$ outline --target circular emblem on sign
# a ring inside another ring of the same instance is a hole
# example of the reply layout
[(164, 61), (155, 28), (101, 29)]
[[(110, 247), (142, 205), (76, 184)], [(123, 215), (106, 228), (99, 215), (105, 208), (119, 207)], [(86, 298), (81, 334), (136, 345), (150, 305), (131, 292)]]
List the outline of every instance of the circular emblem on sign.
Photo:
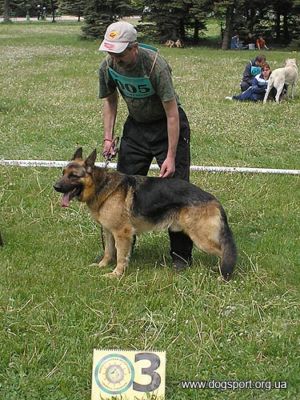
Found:
[(109, 394), (113, 395), (117, 395), (126, 392), (132, 384), (134, 380), (134, 370), (133, 366), (131, 362), (127, 357), (117, 354), (112, 354), (106, 356), (99, 360), (98, 364), (96, 366), (94, 374), (95, 374), (95, 379), (98, 386), (101, 390)]

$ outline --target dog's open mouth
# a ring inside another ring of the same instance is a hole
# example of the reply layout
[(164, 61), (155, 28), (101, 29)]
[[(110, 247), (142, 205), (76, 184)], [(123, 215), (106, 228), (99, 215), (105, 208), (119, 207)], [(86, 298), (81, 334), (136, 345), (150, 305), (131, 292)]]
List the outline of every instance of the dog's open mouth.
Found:
[(64, 207), (69, 207), (70, 202), (74, 197), (79, 196), (82, 190), (82, 188), (81, 186), (77, 186), (72, 190), (63, 194), (61, 201), (61, 206)]

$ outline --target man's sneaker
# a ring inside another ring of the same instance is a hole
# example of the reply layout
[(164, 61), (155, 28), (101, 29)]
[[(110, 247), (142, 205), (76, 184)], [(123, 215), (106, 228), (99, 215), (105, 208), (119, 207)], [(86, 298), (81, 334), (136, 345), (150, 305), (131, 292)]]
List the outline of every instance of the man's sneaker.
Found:
[(231, 96), (226, 96), (225, 99), (228, 100), (233, 100), (233, 97)]

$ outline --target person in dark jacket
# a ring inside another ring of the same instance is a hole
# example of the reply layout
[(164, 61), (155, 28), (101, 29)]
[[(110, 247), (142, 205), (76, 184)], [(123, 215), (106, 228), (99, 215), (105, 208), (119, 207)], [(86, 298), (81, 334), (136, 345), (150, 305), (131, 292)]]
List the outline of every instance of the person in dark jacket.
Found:
[(247, 90), (238, 95), (235, 95), (231, 97), (226, 97), (227, 100), (250, 101), (256, 102), (258, 101), (262, 101), (264, 98), (268, 83), (268, 80), (271, 74), (271, 70), (269, 64), (265, 63), (262, 68), (262, 72), (254, 77), (252, 84)]
[(243, 93), (245, 91), (251, 86), (255, 76), (261, 73), (261, 69), (263, 65), (266, 61), (266, 57), (263, 55), (259, 55), (254, 59), (248, 62), (245, 68), (242, 79), (240, 84), (241, 90)]

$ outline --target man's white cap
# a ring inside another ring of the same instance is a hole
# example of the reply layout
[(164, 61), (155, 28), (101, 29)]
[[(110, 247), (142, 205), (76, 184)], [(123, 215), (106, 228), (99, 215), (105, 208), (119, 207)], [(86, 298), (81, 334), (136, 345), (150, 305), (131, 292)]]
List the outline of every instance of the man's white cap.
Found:
[(127, 47), (129, 43), (137, 41), (137, 32), (135, 28), (130, 23), (121, 21), (110, 24), (108, 27), (105, 34), (104, 39), (99, 48), (100, 51), (105, 51), (115, 53), (120, 53), (124, 51)]

